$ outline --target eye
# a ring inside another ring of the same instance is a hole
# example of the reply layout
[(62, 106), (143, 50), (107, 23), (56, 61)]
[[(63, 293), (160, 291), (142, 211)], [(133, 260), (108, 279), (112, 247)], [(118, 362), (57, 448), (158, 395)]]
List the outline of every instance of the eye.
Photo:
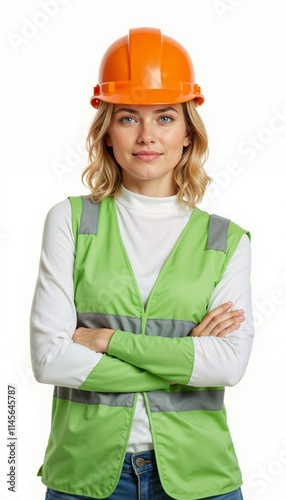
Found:
[(159, 121), (164, 124), (167, 124), (175, 120), (174, 119), (172, 116), (168, 115), (162, 115), (161, 117), (160, 115)]
[(131, 116), (124, 116), (120, 118), (120, 122), (124, 124), (131, 124), (135, 122), (137, 120)]

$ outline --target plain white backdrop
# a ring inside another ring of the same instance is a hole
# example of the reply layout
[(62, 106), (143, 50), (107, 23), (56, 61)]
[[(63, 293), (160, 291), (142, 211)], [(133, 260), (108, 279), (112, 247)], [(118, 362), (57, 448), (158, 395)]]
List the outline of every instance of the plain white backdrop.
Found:
[[(94, 0), (16, 0), (1, 3), (1, 114), (0, 219), (1, 339), (0, 500), (44, 500), (45, 488), (36, 474), (42, 462), (50, 426), (52, 387), (38, 384), (32, 376), (29, 349), (29, 315), (37, 274), (44, 219), (49, 207), (68, 196), (86, 193), (80, 178), (87, 159), (83, 141), (95, 112), (89, 103), (103, 51), (117, 38), (126, 34), (130, 28), (144, 26), (157, 27), (183, 44), (193, 57), (197, 81), (206, 99), (200, 110), (209, 134), (210, 155), (206, 168), (214, 180), (205, 197), (202, 208), (229, 218), (251, 231), (253, 257), (252, 280), (256, 336), (252, 356), (245, 376), (237, 386), (227, 390), (226, 402), (230, 427), (244, 477), (243, 492), (246, 500), (285, 500), (286, 496), (285, 308), (286, 297), (285, 226), (286, 200), (285, 192), (286, 86), (285, 61), (286, 32), (285, 26), (286, 0), (127, 0), (100, 2)], [(7, 383), (17, 387), (17, 493), (8, 492)]]

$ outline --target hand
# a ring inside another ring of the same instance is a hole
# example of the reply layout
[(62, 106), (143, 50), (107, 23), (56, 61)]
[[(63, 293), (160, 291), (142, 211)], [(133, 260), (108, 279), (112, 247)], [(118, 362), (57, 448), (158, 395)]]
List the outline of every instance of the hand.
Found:
[(72, 338), (73, 342), (77, 343), (97, 352), (106, 353), (108, 348), (109, 343), (113, 334), (115, 330), (104, 328), (90, 328), (80, 327), (76, 329), (74, 334)]
[(238, 329), (241, 325), (241, 324), (245, 319), (243, 310), (234, 310), (228, 311), (233, 306), (232, 302), (228, 302), (219, 306), (206, 314), (205, 318), (194, 328), (190, 334), (190, 336), (210, 336), (223, 337), (228, 334)]

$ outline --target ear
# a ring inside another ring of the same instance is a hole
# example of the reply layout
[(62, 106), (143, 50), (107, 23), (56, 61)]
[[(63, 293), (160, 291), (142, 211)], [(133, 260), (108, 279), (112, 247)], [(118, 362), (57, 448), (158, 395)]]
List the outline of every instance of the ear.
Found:
[(105, 141), (106, 145), (112, 147), (112, 141), (108, 133), (106, 133), (105, 137)]
[(187, 135), (184, 140), (183, 145), (185, 147), (189, 146), (191, 142), (191, 138)]

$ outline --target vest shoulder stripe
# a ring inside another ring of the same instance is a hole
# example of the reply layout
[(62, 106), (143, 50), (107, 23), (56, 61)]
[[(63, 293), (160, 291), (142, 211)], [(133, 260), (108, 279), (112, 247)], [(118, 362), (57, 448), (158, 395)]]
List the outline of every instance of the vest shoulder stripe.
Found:
[(227, 240), (228, 228), (230, 220), (220, 216), (214, 214), (210, 216), (209, 229), (208, 238), (207, 249), (220, 250), (226, 253), (227, 245)]
[(97, 235), (98, 229), (98, 220), (99, 216), (100, 204), (98, 203), (93, 203), (90, 198), (82, 196), (82, 211), (80, 225), (79, 229), (78, 234), (92, 234)]

